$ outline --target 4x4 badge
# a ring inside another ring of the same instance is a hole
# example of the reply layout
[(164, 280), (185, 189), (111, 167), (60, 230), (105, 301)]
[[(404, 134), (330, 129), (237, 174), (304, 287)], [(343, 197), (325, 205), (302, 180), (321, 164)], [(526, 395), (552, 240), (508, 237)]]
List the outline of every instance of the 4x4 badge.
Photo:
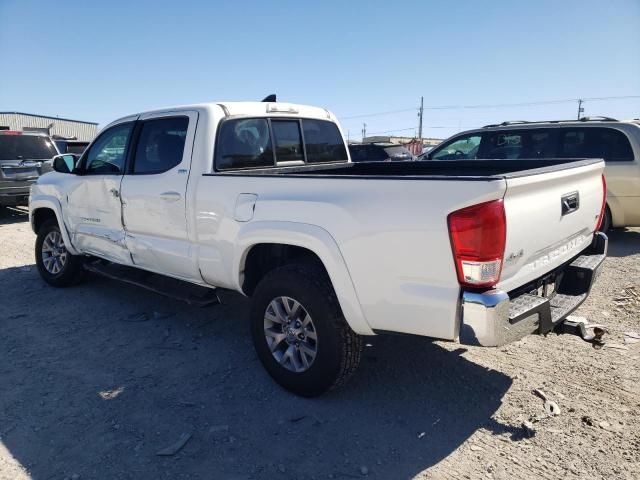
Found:
[(524, 253), (523, 249), (521, 249), (516, 253), (511, 253), (506, 257), (505, 262), (511, 262), (516, 260), (521, 257), (523, 257)]

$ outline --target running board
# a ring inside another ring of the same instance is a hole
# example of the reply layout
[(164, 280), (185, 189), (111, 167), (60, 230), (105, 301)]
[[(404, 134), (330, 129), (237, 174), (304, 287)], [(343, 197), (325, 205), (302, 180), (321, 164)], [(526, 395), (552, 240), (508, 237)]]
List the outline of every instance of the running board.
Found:
[(197, 285), (184, 281), (139, 269), (99, 260), (85, 263), (84, 268), (88, 271), (110, 279), (117, 280), (146, 289), (164, 296), (183, 301), (191, 305), (202, 307), (221, 303), (214, 288), (210, 288)]

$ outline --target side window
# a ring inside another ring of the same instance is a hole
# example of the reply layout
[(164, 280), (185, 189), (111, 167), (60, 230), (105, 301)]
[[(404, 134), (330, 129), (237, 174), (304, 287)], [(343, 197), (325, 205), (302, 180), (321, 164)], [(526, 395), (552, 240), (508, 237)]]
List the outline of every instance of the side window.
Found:
[(303, 119), (302, 121), (305, 145), (308, 163), (343, 161), (348, 159), (343, 139), (336, 125), (332, 122), (319, 120)]
[(130, 137), (133, 123), (127, 123), (113, 127), (101, 134), (95, 142), (87, 152), (84, 161), (84, 169), (86, 174), (123, 174), (126, 151)]
[(302, 141), (300, 131), (300, 126), (298, 120), (273, 120), (271, 121), (275, 145), (276, 162), (300, 161), (304, 161), (304, 154), (302, 146)]
[(557, 158), (557, 137), (554, 130), (550, 129), (532, 129), (526, 131), (527, 137), (526, 136), (524, 158)]
[(431, 156), (431, 160), (457, 160), (476, 159), (481, 140), (481, 134), (475, 134), (459, 138), (441, 148)]
[(525, 158), (525, 143), (522, 132), (513, 132), (509, 131), (503, 132), (497, 131), (486, 134), (483, 150), (482, 158), (489, 159), (514, 159)]
[(582, 129), (574, 129), (572, 130), (565, 130), (562, 132), (560, 144), (560, 158), (580, 158), (584, 157), (585, 149), (585, 131)]
[(580, 158), (602, 158), (606, 161), (633, 161), (634, 159), (632, 148), (626, 135), (622, 132), (618, 130), (610, 128), (604, 128), (593, 127), (589, 128), (582, 128), (569, 130), (564, 133), (561, 144), (562, 155), (567, 157)]
[(488, 159), (528, 159), (553, 158), (557, 156), (557, 136), (554, 130), (550, 129), (525, 129), (527, 130), (509, 131), (501, 131), (487, 132), (484, 138), (480, 154), (477, 158)]
[(215, 161), (216, 167), (221, 170), (228, 169), (250, 168), (274, 166), (274, 158), (267, 119), (236, 119), (224, 121), (220, 127), (216, 146)]
[(178, 165), (182, 162), (189, 120), (185, 117), (173, 117), (143, 121), (136, 148), (133, 167), (133, 174), (149, 174), (165, 172)]

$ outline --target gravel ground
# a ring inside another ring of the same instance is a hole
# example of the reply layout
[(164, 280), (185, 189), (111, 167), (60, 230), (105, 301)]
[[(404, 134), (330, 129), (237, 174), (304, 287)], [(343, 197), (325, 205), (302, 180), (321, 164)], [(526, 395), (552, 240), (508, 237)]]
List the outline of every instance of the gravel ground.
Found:
[[(594, 292), (577, 314), (609, 327), (608, 344), (603, 350), (568, 335), (532, 336), (500, 349), (483, 349), (402, 336), (372, 337), (359, 372), (345, 388), (314, 400), (297, 398), (277, 387), (260, 367), (250, 341), (247, 322), (248, 301), (237, 294), (222, 293), (223, 306), (198, 309), (113, 281), (94, 278), (75, 288), (58, 291), (40, 281), (33, 260), (33, 237), (24, 212), (11, 211), (0, 218), (0, 287), (2, 306), (0, 317), (0, 479), (121, 479), (201, 478), (214, 479), (375, 478), (379, 479), (518, 478), (640, 479), (640, 343), (625, 343), (624, 332), (640, 332), (640, 229), (612, 232), (610, 254)], [(542, 400), (531, 392), (539, 388), (561, 408), (558, 416), (546, 415)], [(158, 452), (191, 435), (186, 443), (175, 455), (159, 456)], [(522, 427), (525, 421), (531, 422), (531, 433)]]

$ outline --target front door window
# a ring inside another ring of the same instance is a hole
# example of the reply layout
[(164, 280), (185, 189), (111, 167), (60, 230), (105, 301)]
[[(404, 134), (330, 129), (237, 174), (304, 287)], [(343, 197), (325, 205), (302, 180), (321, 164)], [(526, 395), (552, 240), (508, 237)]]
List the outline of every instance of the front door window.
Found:
[(86, 174), (110, 174), (123, 175), (124, 169), (126, 152), (130, 137), (133, 125), (131, 122), (113, 127), (102, 134), (98, 138), (90, 148), (85, 157), (84, 166), (84, 170)]

